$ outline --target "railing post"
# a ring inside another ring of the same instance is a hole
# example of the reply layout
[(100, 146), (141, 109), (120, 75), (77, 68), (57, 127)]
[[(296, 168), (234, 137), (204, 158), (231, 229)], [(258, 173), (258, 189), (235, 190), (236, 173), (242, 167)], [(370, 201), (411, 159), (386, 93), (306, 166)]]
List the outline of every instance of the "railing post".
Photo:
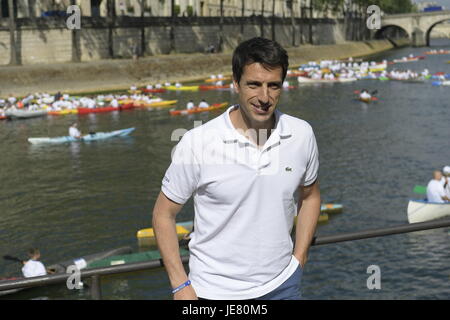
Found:
[(91, 278), (91, 296), (93, 300), (101, 300), (101, 285), (100, 276), (98, 275), (93, 275)]

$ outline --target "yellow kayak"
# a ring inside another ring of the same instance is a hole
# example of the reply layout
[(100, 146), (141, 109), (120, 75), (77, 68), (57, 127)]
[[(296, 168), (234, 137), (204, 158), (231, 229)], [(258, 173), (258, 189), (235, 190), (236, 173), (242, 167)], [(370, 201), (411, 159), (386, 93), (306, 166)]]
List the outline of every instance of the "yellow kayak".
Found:
[(145, 103), (140, 101), (135, 101), (134, 104), (135, 107), (169, 107), (174, 104), (176, 104), (178, 100), (167, 100), (163, 101), (149, 103)]
[(226, 81), (231, 80), (231, 77), (224, 77), (222, 78), (216, 78), (212, 79), (212, 78), (205, 79), (205, 82), (210, 83), (220, 81)]
[(166, 89), (170, 91), (197, 91), (199, 90), (199, 86), (183, 86), (179, 87), (173, 86), (167, 86)]
[(61, 115), (76, 114), (78, 113), (78, 109), (64, 109), (66, 110), (52, 111), (51, 111), (46, 112), (50, 115)]

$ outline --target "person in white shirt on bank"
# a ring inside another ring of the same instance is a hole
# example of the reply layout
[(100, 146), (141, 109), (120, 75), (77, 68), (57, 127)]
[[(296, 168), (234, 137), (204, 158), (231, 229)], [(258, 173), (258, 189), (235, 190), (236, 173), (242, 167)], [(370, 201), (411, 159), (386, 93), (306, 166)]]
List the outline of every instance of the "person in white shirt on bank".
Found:
[[(161, 191), (156, 201), (153, 212), (153, 227), (175, 299), (194, 300), (198, 298), (209, 299), (261, 299), (266, 300), (285, 299), (300, 300), (300, 281), (320, 212), (320, 193), (318, 179), (318, 148), (312, 128), (306, 121), (281, 113), (277, 108), (289, 64), (287, 52), (275, 41), (258, 37), (243, 42), (235, 49), (232, 60), (233, 72), (233, 81), (239, 104), (232, 106), (220, 116), (185, 133), (175, 150), (172, 161), (163, 179)], [(176, 229), (176, 216), (183, 206), (193, 196), (195, 212), (194, 228), (189, 245), (190, 256), (188, 277), (180, 258)], [(298, 215), (294, 243), (291, 237), (295, 215)], [(298, 203), (294, 199), (294, 195), (298, 195)]]
[(42, 276), (47, 274), (46, 268), (45, 267), (42, 262), (38, 261), (40, 258), (40, 253), (39, 249), (33, 248), (29, 250), (28, 254), (30, 259), (27, 261), (23, 261), (24, 267), (23, 265), (22, 270), (23, 275), (27, 278), (32, 277)]
[(441, 181), (443, 177), (442, 172), (438, 170), (437, 170), (433, 172), (433, 179), (428, 183), (427, 188), (427, 201), (430, 202), (439, 203), (443, 203), (446, 201), (450, 201), (450, 197), (447, 197), (442, 181)]

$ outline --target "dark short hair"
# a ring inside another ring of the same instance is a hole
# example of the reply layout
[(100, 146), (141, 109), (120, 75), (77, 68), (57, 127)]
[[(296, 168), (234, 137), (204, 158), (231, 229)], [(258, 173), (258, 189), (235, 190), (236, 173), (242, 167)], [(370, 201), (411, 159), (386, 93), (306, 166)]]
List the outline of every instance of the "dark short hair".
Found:
[(40, 254), (40, 250), (37, 248), (30, 248), (28, 251), (29, 258), (30, 257), (32, 257), (38, 254)]
[(260, 37), (256, 37), (240, 43), (233, 53), (232, 64), (233, 77), (236, 82), (239, 83), (245, 66), (254, 63), (259, 63), (268, 68), (282, 67), (282, 80), (284, 81), (289, 65), (287, 51), (279, 45), (276, 41), (274, 41)]

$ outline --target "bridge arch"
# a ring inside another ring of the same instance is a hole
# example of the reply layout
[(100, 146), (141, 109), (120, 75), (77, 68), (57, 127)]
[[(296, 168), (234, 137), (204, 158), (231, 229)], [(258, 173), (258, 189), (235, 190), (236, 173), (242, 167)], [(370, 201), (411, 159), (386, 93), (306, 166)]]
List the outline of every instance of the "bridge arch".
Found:
[(381, 39), (407, 37), (409, 39), (410, 35), (407, 30), (400, 26), (395, 24), (386, 24), (388, 25), (383, 25), (380, 29), (376, 31), (374, 35), (375, 39)]
[(448, 18), (436, 22), (429, 26), (425, 33), (425, 38), (426, 46), (430, 46), (430, 43), (431, 33), (434, 27), (440, 24), (445, 22), (450, 21), (450, 18)]

